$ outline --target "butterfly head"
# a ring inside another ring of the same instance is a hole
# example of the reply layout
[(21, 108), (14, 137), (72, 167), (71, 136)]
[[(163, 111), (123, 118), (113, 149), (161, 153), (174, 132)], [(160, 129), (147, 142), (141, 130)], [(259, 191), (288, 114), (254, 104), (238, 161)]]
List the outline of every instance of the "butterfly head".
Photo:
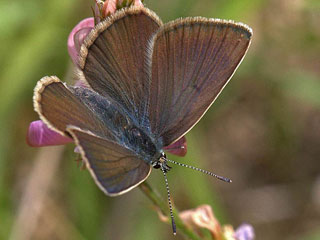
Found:
[(153, 168), (158, 169), (160, 168), (162, 171), (167, 172), (172, 168), (168, 165), (167, 166), (167, 161), (166, 154), (163, 152), (161, 152), (161, 154), (158, 160), (154, 161), (152, 164)]

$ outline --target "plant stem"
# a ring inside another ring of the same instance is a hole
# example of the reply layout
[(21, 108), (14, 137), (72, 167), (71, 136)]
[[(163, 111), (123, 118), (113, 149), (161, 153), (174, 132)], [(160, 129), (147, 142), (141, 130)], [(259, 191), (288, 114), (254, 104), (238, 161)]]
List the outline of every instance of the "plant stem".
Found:
[[(159, 194), (154, 191), (153, 190), (149, 184), (145, 181), (139, 185), (140, 188), (144, 193), (152, 202), (162, 213), (162, 214), (166, 216), (170, 219), (168, 212), (168, 207), (167, 203), (163, 201)], [(180, 218), (177, 210), (174, 207), (173, 212), (173, 213), (176, 225), (179, 230), (190, 239), (194, 240), (198, 240), (200, 239), (193, 231), (188, 228), (187, 227)]]

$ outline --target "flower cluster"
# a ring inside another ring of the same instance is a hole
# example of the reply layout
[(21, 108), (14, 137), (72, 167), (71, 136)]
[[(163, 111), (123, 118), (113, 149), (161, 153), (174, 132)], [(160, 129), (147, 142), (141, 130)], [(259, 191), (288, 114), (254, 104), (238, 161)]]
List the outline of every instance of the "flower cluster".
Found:
[(212, 239), (219, 240), (253, 240), (255, 237), (254, 228), (250, 225), (245, 223), (240, 225), (235, 231), (231, 225), (225, 225), (221, 226), (219, 222), (215, 217), (211, 206), (207, 205), (202, 205), (198, 207), (199, 208), (182, 211), (179, 215), (181, 219), (184, 223), (187, 226), (191, 229), (201, 237), (203, 237), (201, 229), (206, 229), (210, 231)]

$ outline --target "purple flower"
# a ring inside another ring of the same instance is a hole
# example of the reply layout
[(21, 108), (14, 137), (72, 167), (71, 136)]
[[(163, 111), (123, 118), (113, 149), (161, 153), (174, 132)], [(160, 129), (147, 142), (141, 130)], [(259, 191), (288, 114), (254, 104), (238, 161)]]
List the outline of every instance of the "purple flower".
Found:
[(38, 147), (54, 145), (61, 145), (69, 143), (74, 141), (71, 138), (63, 136), (60, 134), (48, 128), (46, 124), (42, 123), (44, 122), (40, 120), (36, 121), (32, 121), (29, 127), (27, 135), (27, 142), (30, 146), (34, 147)]
[(68, 51), (73, 63), (77, 65), (79, 56), (80, 48), (85, 38), (88, 34), (94, 27), (95, 26), (93, 17), (89, 18), (86, 18), (81, 21), (74, 27), (69, 35), (67, 45), (68, 43)]
[(187, 151), (187, 146), (186, 139), (183, 135), (183, 137), (179, 139), (179, 140), (172, 144), (166, 147), (164, 147), (164, 149), (172, 154), (183, 157), (184, 156), (186, 155)]
[[(95, 17), (86, 18), (81, 21), (74, 27), (69, 35), (67, 44), (68, 46), (68, 52), (74, 64), (78, 65), (79, 54), (81, 46), (87, 36), (97, 23), (103, 20), (122, 6), (123, 2), (122, 0), (108, 0), (104, 2), (96, 0), (95, 11)], [(27, 142), (30, 146), (34, 147), (38, 147), (56, 145), (63, 145), (74, 141), (70, 138), (62, 135), (48, 128), (46, 124), (40, 120), (31, 123), (28, 130), (27, 137)], [(187, 146), (185, 137), (182, 137), (177, 141), (169, 146), (165, 147), (164, 149), (173, 154), (180, 156), (184, 156), (187, 151)], [(144, 6), (140, 0), (131, 0), (127, 2), (127, 6), (134, 4), (135, 5)], [(88, 86), (85, 83), (78, 81), (74, 84), (76, 85), (86, 87)]]
[(255, 237), (254, 228), (249, 224), (243, 223), (245, 224), (241, 224), (236, 230), (234, 234), (235, 239), (238, 240), (251, 240), (255, 239)]

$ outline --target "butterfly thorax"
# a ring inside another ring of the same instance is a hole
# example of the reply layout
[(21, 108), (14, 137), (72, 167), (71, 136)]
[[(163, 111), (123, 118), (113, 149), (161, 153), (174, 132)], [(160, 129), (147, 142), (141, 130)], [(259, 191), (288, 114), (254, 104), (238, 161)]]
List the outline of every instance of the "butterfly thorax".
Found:
[(154, 163), (153, 162), (158, 160), (161, 156), (162, 152), (160, 143), (156, 141), (152, 134), (144, 129), (134, 125), (127, 125), (124, 132), (124, 137), (128, 143), (128, 145), (132, 150), (138, 154), (140, 158), (143, 158), (143, 160), (150, 164)]

